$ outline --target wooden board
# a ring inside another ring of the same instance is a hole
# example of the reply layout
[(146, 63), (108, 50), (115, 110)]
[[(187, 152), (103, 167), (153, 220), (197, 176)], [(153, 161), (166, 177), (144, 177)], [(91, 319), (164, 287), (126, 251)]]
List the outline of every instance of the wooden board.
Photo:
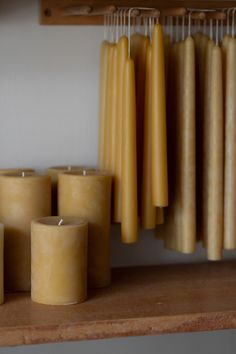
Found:
[(0, 307), (0, 346), (6, 346), (42, 343), (130, 336), (196, 331), (236, 328), (236, 263), (227, 263), (141, 267), (117, 269), (113, 271), (113, 284), (109, 288), (90, 292), (88, 301), (78, 305), (66, 306), (45, 306), (31, 302), (29, 294), (20, 293), (6, 295), (6, 303)]
[(103, 24), (103, 16), (63, 16), (63, 9), (70, 7), (78, 6), (83, 5), (89, 5), (93, 7), (104, 5), (114, 5), (118, 7), (131, 7), (136, 6), (152, 7), (160, 9), (164, 8), (173, 7), (181, 7), (204, 8), (214, 8), (235, 7), (235, 1), (221, 0), (177, 0), (113, 0), (109, 1), (101, 0), (90, 0), (92, 1), (84, 0), (40, 0), (40, 23), (44, 25), (96, 25)]

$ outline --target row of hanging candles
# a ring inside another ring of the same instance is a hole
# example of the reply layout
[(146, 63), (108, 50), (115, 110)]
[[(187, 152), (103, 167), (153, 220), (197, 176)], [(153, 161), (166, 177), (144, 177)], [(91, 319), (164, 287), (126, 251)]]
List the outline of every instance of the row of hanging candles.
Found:
[[(127, 37), (124, 26), (124, 31), (116, 43), (105, 40), (102, 44), (101, 53), (100, 119), (99, 160), (100, 168), (110, 171), (114, 176), (113, 221), (121, 223), (121, 231), (122, 241), (126, 243), (136, 242), (138, 238), (138, 214), (140, 214), (141, 226), (148, 229), (155, 228), (156, 224), (163, 222), (163, 212), (162, 208), (168, 205), (167, 161), (166, 136), (166, 123), (164, 47), (162, 28), (160, 24), (156, 24), (153, 31), (153, 45), (151, 45), (150, 36), (137, 33)], [(130, 19), (132, 10), (129, 10), (129, 21), (128, 30), (130, 33)], [(151, 80), (152, 75), (156, 76), (156, 80)], [(153, 139), (149, 139), (152, 132)], [(142, 133), (145, 126), (145, 134)], [(151, 144), (152, 140), (157, 143)]]
[[(234, 218), (236, 206), (234, 188), (236, 171), (234, 164), (235, 139), (236, 129), (233, 117), (236, 110), (235, 87), (236, 83), (235, 62), (234, 15), (231, 24), (229, 20), (230, 9), (227, 18), (227, 34), (224, 35), (225, 28), (221, 25), (219, 29), (219, 19), (213, 22), (213, 17), (202, 12), (196, 26), (192, 27), (193, 12), (182, 18), (182, 25), (177, 17), (173, 28), (173, 17), (168, 21), (171, 25), (165, 27), (166, 34), (163, 39), (161, 24), (153, 24), (152, 33), (133, 33), (128, 40), (124, 32), (116, 43), (103, 42), (102, 47), (101, 93), (100, 130), (100, 166), (111, 171), (115, 177), (114, 192), (114, 221), (126, 225), (121, 228), (123, 242), (133, 242), (137, 240), (138, 210), (142, 228), (155, 228), (156, 220), (156, 211), (160, 212), (168, 203), (166, 152), (165, 111), (167, 106), (169, 190), (170, 204), (165, 213), (164, 242), (166, 247), (184, 253), (194, 253), (197, 239), (202, 240), (211, 260), (222, 259), (222, 249), (236, 249), (235, 223)], [(118, 67), (116, 79), (110, 84), (112, 75), (108, 68), (115, 68), (112, 54), (108, 55), (104, 54), (105, 48), (118, 53)], [(129, 66), (135, 66), (135, 75), (127, 74)], [(182, 33), (181, 40), (178, 36), (180, 28)], [(165, 46), (165, 64), (163, 52)], [(123, 62), (119, 61), (122, 53)], [(129, 42), (131, 47), (129, 59)], [(165, 104), (165, 92), (167, 97)], [(136, 107), (134, 100), (136, 95)], [(104, 159), (104, 151), (107, 155)], [(223, 134), (225, 128), (225, 138)]]

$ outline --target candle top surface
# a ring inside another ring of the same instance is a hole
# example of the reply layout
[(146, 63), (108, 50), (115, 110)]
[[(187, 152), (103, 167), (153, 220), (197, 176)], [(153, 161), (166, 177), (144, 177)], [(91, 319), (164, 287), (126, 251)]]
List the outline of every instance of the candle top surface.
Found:
[(4, 178), (8, 177), (13, 178), (46, 178), (50, 178), (50, 176), (46, 174), (40, 174), (33, 171), (25, 171), (21, 170), (23, 171), (8, 172), (0, 174), (0, 178)]
[(94, 169), (95, 170), (80, 169), (82, 170), (70, 171), (66, 171), (59, 174), (65, 176), (82, 177), (111, 177), (111, 175), (105, 171), (98, 170)]
[(86, 220), (76, 217), (68, 217), (54, 216), (50, 216), (48, 217), (44, 217), (33, 221), (33, 223), (47, 226), (48, 227), (56, 227), (54, 226), (61, 227), (68, 227), (77, 226), (88, 225), (88, 223)]
[(96, 168), (94, 167), (79, 165), (63, 165), (59, 166), (53, 166), (48, 168), (49, 171), (53, 170), (58, 171), (67, 171), (90, 170), (96, 170)]
[(35, 172), (34, 169), (28, 168), (0, 168), (0, 175), (5, 174), (19, 173), (24, 172)]

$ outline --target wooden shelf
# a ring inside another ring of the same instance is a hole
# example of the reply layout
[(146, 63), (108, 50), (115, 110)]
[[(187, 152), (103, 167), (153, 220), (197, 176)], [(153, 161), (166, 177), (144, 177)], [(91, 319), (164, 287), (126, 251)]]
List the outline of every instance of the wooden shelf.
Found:
[(94, 7), (108, 5), (114, 5), (117, 7), (152, 7), (160, 9), (174, 7), (172, 8), (181, 7), (204, 8), (214, 8), (235, 7), (235, 1), (221, 0), (151, 0), (88, 0), (41, 0), (40, 11), (40, 23), (44, 25), (96, 25), (103, 24), (103, 16), (65, 16), (64, 10), (70, 8), (89, 5), (89, 6)]
[(236, 328), (236, 262), (206, 264), (141, 267), (117, 269), (113, 271), (113, 283), (111, 287), (105, 289), (92, 291), (89, 295), (89, 300), (82, 304), (71, 306), (45, 306), (31, 302), (29, 294), (20, 293), (16, 294), (6, 294), (5, 304), (0, 307), (0, 346), (6, 346), (79, 340), (108, 338), (115, 337), (198, 331)]

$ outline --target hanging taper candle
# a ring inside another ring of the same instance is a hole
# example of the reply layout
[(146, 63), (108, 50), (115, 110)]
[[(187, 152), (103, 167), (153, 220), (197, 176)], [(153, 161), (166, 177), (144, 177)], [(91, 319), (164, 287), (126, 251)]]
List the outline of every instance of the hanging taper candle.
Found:
[[(138, 237), (138, 223), (137, 200), (137, 155), (136, 132), (136, 107), (135, 84), (135, 73), (134, 62), (130, 57), (130, 35), (129, 38), (129, 58), (126, 60), (124, 68), (124, 84), (123, 88), (124, 92), (123, 123), (122, 162), (122, 213), (121, 236), (123, 243), (132, 243), (137, 241)], [(130, 17), (131, 9), (129, 12), (129, 33), (130, 31)]]
[(210, 102), (210, 123), (209, 158), (208, 203), (208, 211), (207, 215), (208, 219), (207, 236), (207, 244), (208, 259), (213, 260), (218, 260), (222, 258), (223, 234), (223, 89), (222, 66), (222, 56), (221, 49), (217, 43), (212, 50), (211, 81), (210, 85), (212, 98)]
[(226, 89), (225, 112), (225, 160), (224, 173), (225, 177), (224, 186), (224, 249), (236, 249), (236, 244), (236, 187), (235, 183), (236, 179), (236, 164), (235, 160), (236, 152), (236, 101), (236, 38), (230, 38), (228, 44), (226, 51)]
[(162, 27), (160, 24), (156, 24), (153, 29), (152, 44), (152, 121), (152, 197), (154, 206), (159, 207), (164, 207), (168, 205), (168, 192), (167, 159), (167, 147), (166, 124), (166, 119), (165, 74), (164, 47), (164, 43)]

